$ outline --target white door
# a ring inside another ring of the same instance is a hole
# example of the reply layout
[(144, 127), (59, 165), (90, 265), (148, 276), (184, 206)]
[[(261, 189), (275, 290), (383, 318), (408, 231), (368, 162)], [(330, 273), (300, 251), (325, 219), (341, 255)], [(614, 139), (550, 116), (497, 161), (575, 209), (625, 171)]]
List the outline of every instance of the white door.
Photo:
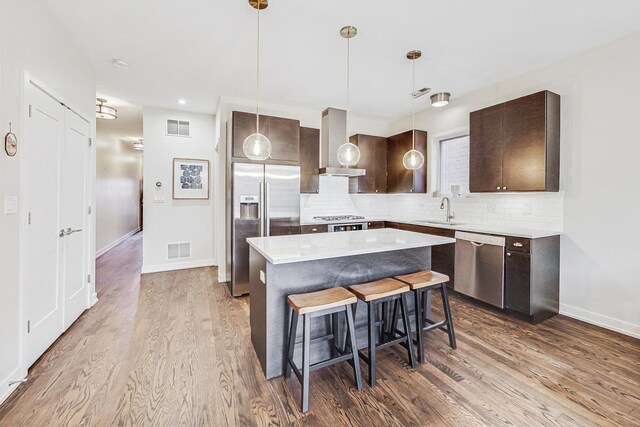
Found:
[(26, 135), (23, 154), (27, 171), (24, 176), (24, 203), (28, 216), (24, 244), (25, 311), (28, 331), (26, 340), (25, 357), (26, 366), (30, 366), (57, 338), (63, 331), (63, 290), (61, 286), (62, 264), (60, 257), (62, 240), (59, 236), (61, 207), (60, 201), (61, 175), (61, 157), (65, 131), (64, 125), (65, 107), (32, 85), (28, 83), (25, 96), (30, 108), (30, 117), (26, 119)]
[(61, 195), (64, 222), (62, 224), (65, 236), (61, 239), (63, 246), (64, 293), (65, 297), (64, 312), (64, 327), (65, 331), (89, 305), (88, 296), (87, 265), (87, 238), (86, 210), (88, 205), (86, 201), (87, 187), (87, 170), (89, 150), (90, 127), (86, 121), (70, 110), (66, 110), (65, 117), (65, 134), (63, 164), (63, 183)]

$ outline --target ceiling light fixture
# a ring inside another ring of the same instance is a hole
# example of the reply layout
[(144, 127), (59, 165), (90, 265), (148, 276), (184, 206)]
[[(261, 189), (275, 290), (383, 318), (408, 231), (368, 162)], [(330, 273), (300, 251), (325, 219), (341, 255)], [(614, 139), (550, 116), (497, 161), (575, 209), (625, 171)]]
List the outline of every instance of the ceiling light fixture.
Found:
[(450, 101), (450, 93), (446, 92), (441, 92), (443, 93), (438, 93), (433, 95), (430, 97), (432, 106), (435, 107), (442, 107), (447, 105)]
[(121, 59), (115, 58), (111, 60), (111, 62), (113, 66), (120, 69), (124, 69), (128, 67), (129, 64), (125, 61)]
[(412, 92), (411, 96), (412, 100), (412, 149), (405, 153), (403, 157), (403, 164), (406, 169), (411, 170), (416, 170), (421, 168), (424, 163), (424, 155), (419, 151), (415, 149), (415, 99), (419, 96), (415, 96), (416, 92), (415, 87), (415, 61), (423, 54), (418, 50), (413, 50), (407, 53), (407, 58), (412, 61)]
[(272, 145), (268, 137), (260, 133), (259, 128), (260, 123), (259, 108), (260, 82), (260, 10), (268, 7), (268, 0), (249, 0), (249, 4), (257, 11), (257, 61), (256, 84), (256, 132), (248, 136), (243, 143), (243, 151), (248, 159), (262, 161), (270, 157), (272, 149)]
[(182, 105), (185, 105), (187, 103), (186, 100), (182, 99), (179, 99), (177, 102)]
[(107, 102), (107, 100), (102, 98), (97, 98), (96, 111), (96, 117), (101, 119), (112, 120), (117, 119), (117, 111), (115, 108), (105, 105)]
[(138, 141), (133, 142), (133, 149), (136, 150), (143, 150), (144, 147), (143, 140), (141, 137)]
[[(338, 162), (343, 166), (348, 167), (356, 165), (360, 159), (360, 150), (355, 144), (351, 143), (348, 140), (337, 149), (337, 156)], [(345, 125), (347, 132), (347, 139), (348, 137), (348, 116), (350, 100), (350, 39), (354, 38), (357, 34), (357, 29), (353, 26), (345, 26), (340, 31), (340, 35), (347, 40), (347, 86), (346, 84), (347, 100), (346, 115), (345, 119), (346, 123)]]

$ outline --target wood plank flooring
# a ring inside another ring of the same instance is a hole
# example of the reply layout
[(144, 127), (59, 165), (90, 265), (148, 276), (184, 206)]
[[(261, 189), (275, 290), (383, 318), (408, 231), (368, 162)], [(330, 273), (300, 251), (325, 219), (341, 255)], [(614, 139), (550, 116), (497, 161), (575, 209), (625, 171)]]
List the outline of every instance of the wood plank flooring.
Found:
[[(75, 426), (150, 425), (157, 426), (314, 425), (320, 426), (529, 425), (570, 426), (640, 425), (640, 341), (558, 315), (535, 327), (453, 295), (451, 301), (459, 349), (449, 349), (445, 332), (430, 332), (427, 337), (428, 361), (414, 370), (408, 366), (403, 348), (382, 350), (378, 360), (378, 382), (376, 388), (355, 389), (349, 364), (342, 364), (312, 373), (310, 413), (299, 413), (299, 385), (295, 379), (265, 380), (250, 342), (249, 298), (232, 299), (226, 286), (216, 283), (217, 272), (213, 267), (145, 275), (140, 279), (141, 237), (139, 233), (99, 259), (97, 274), (98, 305), (86, 312), (41, 358), (29, 371), (29, 379), (0, 408), (0, 426)], [(434, 295), (435, 315), (441, 314), (438, 297)]]

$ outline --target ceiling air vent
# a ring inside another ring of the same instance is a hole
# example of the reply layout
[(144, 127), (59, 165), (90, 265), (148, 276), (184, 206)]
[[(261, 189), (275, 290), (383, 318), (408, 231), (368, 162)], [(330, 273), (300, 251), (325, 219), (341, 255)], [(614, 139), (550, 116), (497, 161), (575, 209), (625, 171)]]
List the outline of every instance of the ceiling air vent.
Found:
[(172, 136), (190, 137), (190, 122), (181, 120), (167, 119), (167, 135)]
[(169, 260), (175, 259), (188, 258), (191, 256), (191, 248), (190, 243), (172, 243), (168, 245), (168, 250), (167, 255)]

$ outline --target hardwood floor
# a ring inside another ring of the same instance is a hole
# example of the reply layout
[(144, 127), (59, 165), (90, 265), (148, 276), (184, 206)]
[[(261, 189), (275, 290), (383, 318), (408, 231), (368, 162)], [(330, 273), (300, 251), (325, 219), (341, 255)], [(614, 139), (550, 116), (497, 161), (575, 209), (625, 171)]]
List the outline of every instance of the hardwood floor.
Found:
[[(350, 366), (345, 363), (312, 373), (310, 411), (306, 416), (299, 411), (299, 385), (295, 379), (265, 380), (250, 342), (249, 298), (233, 299), (225, 286), (217, 284), (215, 268), (204, 268), (139, 276), (141, 261), (141, 233), (99, 258), (97, 275), (98, 305), (86, 312), (42, 357), (29, 371), (29, 379), (0, 408), (0, 426), (132, 425), (184, 426), (266, 425), (304, 424), (337, 426), (484, 425), (639, 425), (640, 389), (640, 341), (558, 315), (535, 327), (452, 295), (451, 304), (457, 334), (458, 350), (449, 349), (445, 332), (427, 333), (427, 362), (416, 369), (408, 367), (403, 347), (379, 352), (377, 386), (356, 391)], [(435, 313), (440, 314), (438, 297), (434, 295)]]

